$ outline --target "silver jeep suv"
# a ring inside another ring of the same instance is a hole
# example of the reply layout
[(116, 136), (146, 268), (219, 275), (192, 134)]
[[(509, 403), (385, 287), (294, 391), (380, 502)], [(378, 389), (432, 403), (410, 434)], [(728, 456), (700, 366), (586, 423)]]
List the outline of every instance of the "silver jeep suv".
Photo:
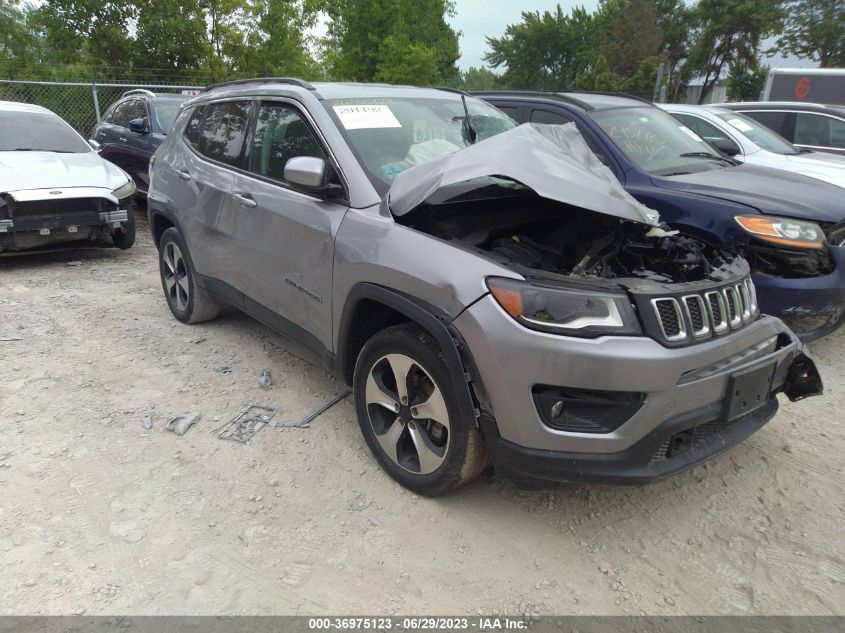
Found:
[(221, 306), (233, 306), (309, 346), (352, 385), (358, 421), (365, 440), (383, 469), (403, 486), (424, 494), (442, 494), (472, 480), (491, 465), (499, 477), (523, 483), (541, 480), (643, 483), (694, 466), (743, 440), (775, 415), (779, 391), (794, 400), (821, 392), (821, 380), (804, 347), (779, 320), (759, 314), (747, 264), (741, 257), (663, 228), (656, 213), (634, 201), (590, 151), (574, 126), (516, 125), (503, 113), (465, 94), (444, 90), (381, 85), (322, 83), (280, 78), (233, 82), (212, 87), (183, 105), (172, 132), (154, 157), (149, 194), (150, 223), (160, 255), (161, 278), (168, 305), (178, 321), (194, 323), (214, 317)]

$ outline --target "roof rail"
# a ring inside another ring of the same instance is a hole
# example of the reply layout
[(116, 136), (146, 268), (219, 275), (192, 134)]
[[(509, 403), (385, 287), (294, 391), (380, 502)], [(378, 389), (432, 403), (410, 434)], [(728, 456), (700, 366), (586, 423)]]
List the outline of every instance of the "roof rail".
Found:
[(224, 82), (205, 87), (205, 88), (199, 92), (203, 93), (223, 87), (228, 87), (258, 83), (273, 83), (293, 85), (309, 90), (316, 90), (315, 86), (303, 80), (297, 78), (283, 77), (264, 77), (262, 78), (256, 78), (242, 79)]
[(147, 89), (132, 89), (125, 92), (121, 95), (121, 98), (131, 95), (142, 95), (150, 97), (155, 97), (156, 95), (151, 91)]
[(567, 91), (573, 94), (587, 94), (611, 96), (623, 97), (628, 98), (646, 103), (652, 104), (651, 100), (632, 94), (620, 91), (579, 91)]

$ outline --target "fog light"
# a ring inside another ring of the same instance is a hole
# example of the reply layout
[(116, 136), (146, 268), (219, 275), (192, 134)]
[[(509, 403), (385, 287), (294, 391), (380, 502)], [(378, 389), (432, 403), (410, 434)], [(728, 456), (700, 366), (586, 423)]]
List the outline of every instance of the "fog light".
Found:
[(536, 408), (544, 424), (555, 430), (584, 433), (611, 433), (629, 420), (641, 407), (645, 400), (645, 394), (636, 392), (597, 391), (538, 385), (533, 388), (533, 396)]
[(563, 411), (563, 401), (559, 400), (552, 405), (551, 410), (551, 414), (552, 418), (559, 418)]

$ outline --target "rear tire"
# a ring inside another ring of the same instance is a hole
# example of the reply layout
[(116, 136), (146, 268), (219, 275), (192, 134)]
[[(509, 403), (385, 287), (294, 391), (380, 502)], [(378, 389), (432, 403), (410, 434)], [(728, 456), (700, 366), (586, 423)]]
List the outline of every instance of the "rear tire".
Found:
[(126, 222), (121, 224), (121, 228), (115, 229), (112, 233), (112, 239), (114, 244), (117, 248), (125, 250), (131, 248), (134, 244), (136, 240), (136, 226), (135, 213), (137, 209), (137, 201), (133, 198), (125, 203), (128, 218)]
[(197, 285), (195, 272), (187, 249), (177, 229), (172, 227), (164, 231), (159, 242), (159, 260), (161, 281), (168, 306), (176, 319), (184, 323), (197, 323), (213, 319), (219, 312), (219, 308), (207, 291)]
[(429, 496), (446, 494), (476, 479), (489, 463), (482, 436), (473, 419), (459, 419), (458, 394), (453, 384), (452, 373), (438, 344), (429, 334), (414, 324), (402, 324), (378, 332), (364, 346), (358, 357), (353, 377), (353, 388), (358, 422), (368, 446), (383, 469), (401, 485), (417, 493)]

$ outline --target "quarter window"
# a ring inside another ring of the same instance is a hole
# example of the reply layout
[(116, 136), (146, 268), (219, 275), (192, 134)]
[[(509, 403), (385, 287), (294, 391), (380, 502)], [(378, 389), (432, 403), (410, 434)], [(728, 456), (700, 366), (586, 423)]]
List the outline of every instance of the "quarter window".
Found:
[(206, 114), (200, 127), (198, 151), (210, 159), (234, 166), (240, 166), (249, 119), (250, 103), (245, 101), (215, 103), (206, 107)]
[(325, 154), (319, 142), (306, 122), (294, 108), (280, 104), (263, 104), (259, 107), (250, 155), (250, 172), (285, 183), (284, 168), (288, 160), (294, 157), (305, 156), (322, 158), (327, 163), (327, 171), (332, 170)]

